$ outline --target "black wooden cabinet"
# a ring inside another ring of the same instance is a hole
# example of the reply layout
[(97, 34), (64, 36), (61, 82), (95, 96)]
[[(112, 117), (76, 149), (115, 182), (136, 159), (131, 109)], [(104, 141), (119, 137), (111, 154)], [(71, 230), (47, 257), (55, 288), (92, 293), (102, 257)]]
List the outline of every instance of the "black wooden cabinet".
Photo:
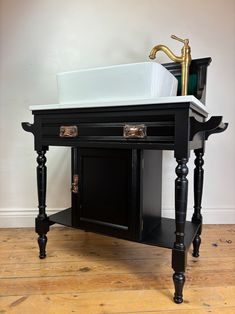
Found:
[(135, 149), (100, 149), (83, 148), (72, 150), (72, 180), (78, 176), (78, 189), (72, 193), (72, 225), (78, 227), (136, 241), (141, 241), (160, 222), (161, 208), (162, 156), (161, 151), (155, 151)]
[(139, 176), (138, 169), (139, 163), (136, 151), (117, 149), (87, 149), (83, 148), (77, 151), (78, 175), (79, 179), (77, 199), (73, 208), (73, 222), (82, 228), (130, 239), (135, 239), (135, 222), (132, 217), (139, 215), (139, 203), (136, 188), (138, 185)]
[[(52, 224), (57, 223), (72, 227), (88, 230), (150, 245), (160, 246), (172, 249), (172, 267), (174, 271), (173, 279), (175, 287), (174, 302), (179, 303), (183, 302), (182, 293), (185, 277), (185, 271), (188, 248), (193, 242), (193, 256), (199, 257), (200, 238), (202, 223), (201, 206), (203, 182), (203, 158), (205, 147), (205, 142), (211, 134), (222, 132), (227, 128), (227, 124), (222, 122), (222, 117), (212, 117), (207, 121), (207, 112), (192, 101), (183, 101), (178, 103), (119, 106), (115, 107), (33, 110), (34, 123), (21, 123), (24, 130), (33, 133), (35, 146), (37, 153), (37, 178), (39, 207), (39, 213), (36, 219), (36, 231), (39, 235), (38, 240), (41, 259), (46, 257), (47, 232)], [(64, 146), (71, 147), (72, 155), (71, 188), (71, 207), (48, 217), (46, 213), (46, 153), (50, 146)], [(162, 167), (162, 150), (173, 150), (176, 161), (176, 168), (175, 191), (168, 191), (175, 194), (175, 219), (169, 219), (161, 217), (161, 201)], [(203, 101), (205, 94), (206, 68), (210, 62), (210, 58), (193, 61), (190, 68), (191, 84), (191, 93)], [(188, 169), (187, 165), (192, 149), (195, 154), (194, 187), (194, 213), (191, 221), (186, 221), (188, 185), (187, 175)], [(165, 66), (175, 75), (179, 75), (179, 66), (169, 64)]]

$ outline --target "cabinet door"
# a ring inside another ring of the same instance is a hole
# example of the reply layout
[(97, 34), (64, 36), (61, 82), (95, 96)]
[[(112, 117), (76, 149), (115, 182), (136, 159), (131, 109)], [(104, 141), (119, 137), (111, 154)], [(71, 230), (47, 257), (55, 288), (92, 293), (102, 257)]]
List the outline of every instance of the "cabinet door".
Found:
[(137, 150), (121, 149), (77, 149), (77, 159), (79, 179), (77, 201), (73, 202), (73, 219), (80, 228), (94, 231), (130, 239), (134, 239), (139, 227), (138, 223), (140, 200), (138, 179), (139, 181), (139, 154)]

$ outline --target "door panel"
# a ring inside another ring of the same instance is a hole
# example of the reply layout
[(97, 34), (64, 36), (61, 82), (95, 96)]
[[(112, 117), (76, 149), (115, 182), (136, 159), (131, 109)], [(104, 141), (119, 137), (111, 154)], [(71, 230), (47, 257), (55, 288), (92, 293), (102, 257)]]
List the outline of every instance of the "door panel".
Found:
[[(139, 209), (139, 195), (136, 195), (136, 191), (133, 191), (133, 186), (139, 186), (132, 183), (139, 179), (137, 169), (139, 166), (139, 161), (135, 150), (121, 149), (77, 149), (78, 159), (79, 185), (79, 196), (78, 208), (74, 209), (77, 212), (78, 226), (90, 230), (127, 238), (132, 238), (134, 235), (134, 228)], [(138, 200), (136, 203), (136, 196)], [(133, 196), (135, 199), (133, 202)]]

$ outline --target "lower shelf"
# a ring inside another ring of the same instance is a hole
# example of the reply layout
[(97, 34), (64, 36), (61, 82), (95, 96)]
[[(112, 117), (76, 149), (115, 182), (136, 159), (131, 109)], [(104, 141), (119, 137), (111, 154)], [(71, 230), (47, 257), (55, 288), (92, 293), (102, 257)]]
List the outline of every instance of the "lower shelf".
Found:
[[(139, 241), (139, 242), (144, 244), (158, 246), (172, 249), (175, 239), (175, 220), (167, 218), (161, 218), (160, 224), (147, 236), (143, 240)], [(67, 209), (59, 212), (50, 216), (49, 215), (49, 219), (52, 224), (56, 223), (67, 226), (72, 227), (78, 228), (72, 221), (72, 208)], [(188, 248), (192, 242), (201, 224), (199, 223), (193, 223), (187, 221), (185, 225), (185, 246)]]
[[(161, 221), (159, 225), (147, 236), (140, 242), (145, 244), (158, 246), (172, 249), (175, 241), (175, 220), (173, 219), (165, 218), (161, 218)], [(185, 239), (184, 243), (187, 248), (190, 246), (201, 224), (202, 223), (194, 223), (187, 221), (185, 225)]]
[(69, 208), (49, 216), (49, 218), (50, 222), (55, 223), (57, 223), (65, 226), (72, 227), (73, 227), (72, 220), (72, 208)]

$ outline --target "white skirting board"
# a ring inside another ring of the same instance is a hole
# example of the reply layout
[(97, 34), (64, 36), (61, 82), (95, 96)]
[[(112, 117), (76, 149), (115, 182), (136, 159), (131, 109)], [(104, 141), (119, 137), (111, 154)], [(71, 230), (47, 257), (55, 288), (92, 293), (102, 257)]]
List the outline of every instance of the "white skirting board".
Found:
[[(30, 227), (34, 227), (35, 218), (38, 212), (36, 209), (25, 208), (15, 209), (9, 208), (11, 209), (0, 209), (0, 228), (13, 228)], [(203, 208), (202, 212), (203, 218), (203, 224), (235, 224), (235, 208), (228, 208), (224, 207), (223, 209), (219, 208)], [(162, 213), (163, 217), (174, 218), (174, 210), (170, 209), (163, 209)], [(64, 209), (55, 208), (57, 209), (47, 209), (48, 216), (57, 212)], [(188, 210), (186, 219), (190, 221), (194, 210)]]

